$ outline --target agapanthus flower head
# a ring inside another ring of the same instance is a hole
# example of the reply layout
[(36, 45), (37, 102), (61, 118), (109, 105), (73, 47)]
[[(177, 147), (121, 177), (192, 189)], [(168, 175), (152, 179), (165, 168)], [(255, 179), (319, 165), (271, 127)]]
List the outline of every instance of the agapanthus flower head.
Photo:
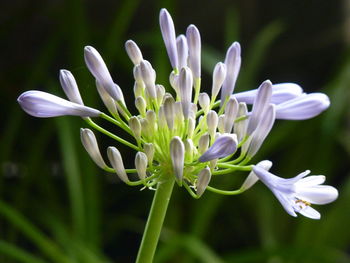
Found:
[[(184, 33), (176, 36), (173, 20), (166, 9), (162, 9), (159, 16), (160, 28), (172, 69), (169, 75), (169, 83), (158, 83), (151, 59), (144, 57), (138, 45), (132, 40), (126, 41), (125, 48), (133, 66), (135, 105), (137, 112), (133, 113), (125, 103), (122, 90), (114, 81), (102, 57), (96, 49), (90, 46), (84, 47), (84, 56), (87, 67), (95, 79), (97, 90), (110, 115), (84, 105), (79, 92), (77, 83), (71, 73), (65, 69), (60, 72), (60, 80), (63, 89), (70, 101), (58, 97), (41, 91), (28, 91), (19, 96), (18, 101), (23, 109), (31, 115), (38, 117), (50, 117), (66, 115), (74, 115), (82, 117), (91, 127), (135, 151), (135, 168), (125, 169), (122, 158), (122, 149), (118, 150), (115, 146), (108, 147), (107, 154), (111, 167), (105, 163), (99, 149), (95, 136), (91, 130), (82, 128), (81, 135), (83, 145), (94, 161), (104, 170), (116, 173), (121, 180), (129, 185), (140, 185), (150, 189), (166, 180), (176, 180), (179, 186), (183, 186), (193, 197), (198, 198), (207, 190), (218, 193), (235, 195), (249, 189), (259, 178), (271, 189), (291, 216), (298, 212), (315, 219), (319, 215), (310, 207), (309, 203), (321, 204), (333, 201), (337, 195), (336, 190), (329, 186), (320, 186), (324, 177), (307, 177), (299, 176), (294, 179), (281, 179), (269, 173), (271, 162), (266, 160), (253, 165), (251, 161), (266, 140), (277, 118), (294, 120), (307, 119), (318, 115), (330, 105), (328, 97), (321, 93), (305, 94), (299, 85), (292, 83), (274, 84), (267, 79), (256, 89), (233, 94), (241, 65), (241, 48), (239, 43), (235, 42), (228, 48), (224, 62), (218, 62), (213, 69), (211, 94), (201, 91), (201, 37), (197, 27), (191, 24)], [(212, 178), (227, 174), (235, 174), (236, 170), (250, 173), (240, 190), (230, 191), (215, 188), (209, 185)], [(133, 137), (132, 141), (120, 137), (97, 124), (89, 117), (102, 117)], [(139, 180), (133, 181), (128, 173), (137, 173)], [(220, 100), (216, 100), (220, 92)]]

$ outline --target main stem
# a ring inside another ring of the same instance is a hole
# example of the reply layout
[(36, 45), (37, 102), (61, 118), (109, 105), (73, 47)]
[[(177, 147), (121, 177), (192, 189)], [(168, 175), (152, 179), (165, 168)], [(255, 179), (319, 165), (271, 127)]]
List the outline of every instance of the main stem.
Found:
[(172, 192), (175, 180), (175, 176), (169, 176), (169, 174), (164, 174), (161, 179), (157, 186), (148, 218), (139, 250), (137, 256), (136, 263), (152, 263), (158, 242), (164, 220), (169, 202)]

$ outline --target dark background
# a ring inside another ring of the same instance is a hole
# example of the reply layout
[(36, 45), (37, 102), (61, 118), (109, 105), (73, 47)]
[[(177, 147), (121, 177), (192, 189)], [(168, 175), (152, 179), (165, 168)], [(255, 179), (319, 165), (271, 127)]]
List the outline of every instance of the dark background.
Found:
[[(349, 262), (350, 182), (348, 178), (350, 145), (349, 109), (350, 59), (349, 53), (350, 33), (350, 1), (259, 1), (255, 0), (243, 1), (142, 1), (138, 0), (112, 1), (52, 0), (46, 1), (2, 0), (0, 14), (1, 92), (0, 169), (0, 262), (132, 262), (136, 255), (153, 193), (126, 186), (114, 176), (98, 169), (80, 144), (79, 128), (87, 125), (78, 118), (37, 119), (25, 114), (16, 103), (17, 97), (26, 90), (37, 89), (63, 96), (58, 79), (58, 71), (62, 68), (69, 69), (75, 76), (86, 105), (104, 109), (83, 60), (83, 47), (91, 44), (102, 54), (115, 80), (122, 88), (128, 104), (133, 105), (132, 63), (128, 60), (124, 47), (125, 40), (132, 39), (138, 43), (146, 59), (150, 60), (157, 72), (157, 82), (167, 85), (170, 66), (161, 37), (158, 22), (159, 8), (166, 7), (172, 15), (178, 33), (185, 32), (187, 25), (194, 23), (201, 32), (202, 43), (203, 89), (210, 89), (213, 64), (223, 59), (227, 48), (234, 41), (240, 41), (242, 48), (242, 66), (236, 89), (240, 91), (256, 88), (263, 80), (270, 79), (273, 83), (292, 82), (300, 84), (306, 92), (325, 92), (331, 99), (331, 106), (328, 111), (309, 121), (292, 122), (278, 121), (253, 163), (265, 158), (274, 161), (273, 172), (284, 177), (291, 177), (309, 168), (313, 174), (327, 174), (327, 183), (339, 188), (340, 196), (335, 203), (318, 208), (322, 214), (320, 222), (301, 217), (293, 218), (286, 214), (271, 192), (260, 183), (241, 196), (220, 196), (207, 192), (200, 200), (194, 200), (181, 188), (176, 188), (170, 205), (155, 262), (331, 262)], [(239, 187), (245, 176), (224, 177), (219, 184), (228, 189)], [(127, 168), (133, 166), (134, 153), (120, 147)], [(103, 154), (107, 147), (116, 143), (99, 134), (98, 139)]]

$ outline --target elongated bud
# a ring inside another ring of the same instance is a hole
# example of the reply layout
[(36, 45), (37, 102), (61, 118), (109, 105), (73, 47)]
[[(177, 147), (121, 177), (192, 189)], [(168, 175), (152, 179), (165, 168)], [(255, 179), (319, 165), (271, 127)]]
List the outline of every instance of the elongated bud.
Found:
[(170, 154), (172, 162), (172, 164), (175, 176), (177, 182), (181, 187), (182, 183), (184, 165), (185, 150), (184, 145), (180, 137), (176, 136), (171, 140), (170, 145)]
[(198, 142), (198, 150), (200, 154), (202, 154), (208, 149), (209, 145), (209, 135), (210, 134), (206, 133), (204, 134), (203, 134), (200, 138)]
[(35, 117), (45, 118), (50, 117), (55, 117), (59, 116), (70, 115), (84, 117), (97, 117), (102, 113), (95, 109), (66, 100), (52, 94), (40, 91), (31, 90), (21, 94), (17, 100), (20, 105), (25, 112)]
[(108, 147), (107, 151), (107, 155), (112, 166), (118, 176), (122, 181), (126, 183), (130, 181), (129, 180), (125, 170), (123, 162), (122, 157), (118, 149), (114, 147)]
[(187, 134), (188, 138), (192, 138), (195, 128), (195, 126), (196, 122), (194, 118), (190, 117), (188, 120), (188, 129)]
[(193, 157), (195, 152), (195, 147), (192, 140), (190, 139), (186, 139), (184, 143), (185, 151), (185, 159), (186, 161), (191, 163), (193, 161)]
[(61, 85), (65, 93), (69, 100), (75, 103), (79, 104), (84, 105), (75, 79), (71, 72), (67, 70), (62, 69), (60, 72), (59, 77)]
[(83, 129), (83, 127), (80, 131), (81, 139), (81, 141), (85, 149), (96, 164), (103, 169), (107, 167), (101, 155), (96, 138), (93, 132), (89, 129)]
[(199, 197), (203, 194), (209, 183), (211, 178), (211, 172), (209, 168), (210, 167), (206, 167), (199, 172), (196, 187), (196, 192), (198, 197)]
[(224, 63), (220, 62), (218, 62), (215, 67), (213, 71), (213, 75), (212, 92), (212, 99), (215, 100), (223, 84), (226, 77), (226, 66)]
[(142, 53), (141, 52), (139, 48), (135, 42), (131, 40), (127, 40), (129, 41), (126, 41), (125, 46), (126, 51), (131, 61), (132, 61), (134, 65), (136, 65), (140, 64), (143, 59)]
[[(279, 104), (301, 96), (303, 92), (302, 88), (297, 84), (293, 83), (281, 83), (279, 84), (273, 84), (272, 87), (271, 103), (275, 104)], [(254, 100), (257, 95), (258, 89), (253, 89), (255, 90), (252, 90), (236, 93), (234, 95), (239, 102), (244, 102), (248, 104), (253, 104)]]
[(137, 171), (138, 175), (141, 180), (144, 180), (146, 177), (146, 172), (148, 161), (147, 156), (145, 153), (141, 152), (137, 152), (136, 156), (135, 157), (135, 167)]
[(163, 8), (160, 12), (159, 21), (162, 35), (165, 45), (171, 64), (173, 68), (174, 69), (178, 68), (178, 57), (176, 43), (176, 37), (174, 24), (172, 19), (170, 15), (167, 10)]
[(133, 71), (133, 75), (136, 82), (137, 83), (143, 83), (143, 80), (141, 68), (140, 64), (139, 64), (135, 66), (134, 65)]
[[(253, 170), (252, 170), (244, 182), (241, 187), (241, 190), (247, 190), (253, 186), (259, 179), (256, 175)], [(265, 170), (268, 171), (272, 166), (272, 162), (268, 160), (264, 160), (264, 161), (259, 162), (256, 166), (260, 167)]]
[(209, 110), (210, 100), (209, 95), (206, 93), (200, 93), (199, 95), (199, 99), (198, 101), (200, 106), (203, 110), (205, 114), (207, 114)]
[(108, 110), (112, 115), (119, 115), (118, 112), (115, 101), (114, 100), (106, 91), (103, 87), (104, 86), (100, 85), (98, 81), (96, 79), (96, 85), (98, 93), (104, 104)]
[(186, 67), (181, 69), (179, 79), (179, 85), (181, 98), (181, 102), (183, 114), (185, 119), (188, 119), (190, 113), (190, 109), (192, 96), (192, 89), (193, 81), (191, 71), (189, 68)]
[(145, 116), (146, 114), (146, 102), (143, 97), (139, 96), (140, 97), (137, 97), (135, 101), (135, 105), (141, 116)]
[(247, 154), (247, 156), (251, 157), (255, 155), (260, 148), (263, 142), (271, 130), (275, 120), (275, 106), (274, 104), (270, 104), (269, 106), (261, 117), (260, 121), (256, 129), (252, 135), (252, 137)]
[(188, 45), (189, 55), (189, 65), (192, 71), (194, 79), (195, 78), (196, 79), (200, 78), (201, 74), (201, 41), (200, 34), (198, 30), (194, 25), (191, 25), (187, 28), (186, 35)]
[(154, 133), (156, 126), (156, 115), (154, 111), (152, 110), (148, 110), (146, 113), (146, 118), (149, 124), (149, 128), (151, 129), (150, 132)]
[(174, 104), (175, 102), (173, 98), (171, 97), (167, 97), (164, 102), (164, 111), (166, 120), (169, 130), (173, 130), (174, 124), (175, 113), (174, 108)]
[(234, 122), (234, 133), (238, 135), (237, 136), (238, 142), (241, 142), (243, 139), (245, 137), (248, 125), (248, 113), (247, 106), (245, 103), (241, 102), (240, 104), (239, 102), (239, 107), (238, 111), (237, 118), (243, 118)]
[(157, 84), (156, 87), (157, 102), (159, 106), (163, 101), (164, 97), (164, 96), (166, 92), (164, 86), (162, 85)]
[(158, 113), (158, 124), (159, 128), (165, 128), (167, 127), (167, 123), (165, 115), (164, 106), (162, 106), (164, 105), (160, 106)]
[(276, 106), (276, 119), (299, 120), (303, 120), (312, 118), (318, 115), (329, 107), (330, 103), (328, 96), (322, 93), (313, 93), (301, 96), (300, 96), (292, 100), (287, 101)]
[(173, 71), (174, 72), (171, 72), (169, 77), (169, 81), (172, 87), (175, 91), (178, 96), (180, 96), (179, 79), (179, 74), (177, 74)]
[(225, 101), (226, 97), (231, 95), (233, 92), (238, 75), (240, 69), (241, 63), (241, 50), (240, 46), (238, 42), (234, 42), (229, 48), (226, 54), (225, 63), (227, 72), (225, 80), (222, 87), (221, 96), (221, 100), (222, 104)]
[(151, 64), (148, 61), (144, 60), (140, 63), (140, 67), (143, 81), (145, 83), (146, 89), (151, 99), (152, 98), (156, 98), (156, 94), (155, 81), (156, 77), (154, 69), (153, 69)]
[(115, 85), (110, 74), (106, 65), (101, 56), (96, 49), (90, 46), (86, 46), (84, 49), (84, 56), (86, 64), (89, 70), (95, 78), (105, 89), (114, 100), (119, 101), (123, 101), (123, 97), (120, 89), (116, 89)]
[(179, 35), (176, 40), (177, 45), (178, 59), (179, 69), (183, 68), (183, 67), (187, 66), (188, 52), (187, 38), (183, 35)]
[(249, 120), (247, 131), (248, 135), (252, 134), (252, 133), (256, 128), (261, 118), (261, 116), (269, 105), (272, 92), (272, 83), (268, 80), (262, 83), (258, 89), (258, 92), (256, 97), (255, 98), (251, 114)]
[(199, 158), (199, 162), (206, 162), (215, 159), (222, 158), (234, 153), (236, 151), (237, 147), (237, 140), (236, 135), (232, 134), (223, 134), (215, 140), (214, 144)]
[(208, 133), (209, 133), (211, 138), (213, 138), (215, 135), (218, 124), (218, 116), (216, 112), (212, 110), (210, 111), (209, 111), (207, 115), (207, 119)]
[(152, 166), (155, 150), (154, 145), (151, 143), (145, 143), (144, 146), (144, 151), (147, 156), (148, 161), (148, 165), (151, 166)]
[(134, 137), (135, 137), (137, 141), (139, 141), (141, 137), (141, 125), (139, 119), (135, 116), (134, 116), (130, 118), (128, 122), (129, 122), (129, 126), (134, 135)]
[(225, 122), (225, 115), (223, 114), (219, 116), (218, 119), (218, 129), (221, 134), (225, 133), (225, 127), (224, 122), (225, 124), (224, 120)]
[(236, 118), (238, 111), (238, 104), (237, 100), (233, 97), (231, 97), (227, 103), (226, 105), (225, 112), (224, 125), (224, 129), (225, 133), (231, 133), (235, 118)]

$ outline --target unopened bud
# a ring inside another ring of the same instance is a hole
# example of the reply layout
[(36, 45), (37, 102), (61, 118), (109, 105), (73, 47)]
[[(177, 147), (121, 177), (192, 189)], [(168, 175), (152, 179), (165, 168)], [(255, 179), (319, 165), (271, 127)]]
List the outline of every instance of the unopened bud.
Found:
[(177, 182), (181, 187), (182, 184), (183, 172), (184, 166), (184, 162), (185, 152), (184, 145), (180, 137), (176, 136), (171, 140), (170, 145), (170, 154), (175, 177)]
[(127, 40), (129, 41), (126, 41), (125, 46), (126, 51), (129, 57), (133, 63), (135, 65), (136, 65), (140, 64), (143, 59), (142, 54), (139, 48), (135, 42), (131, 40)]
[(124, 182), (129, 182), (129, 180), (127, 174), (126, 174), (123, 162), (122, 157), (118, 149), (114, 147), (108, 147), (107, 152), (108, 157), (111, 164), (119, 178)]
[(208, 149), (209, 145), (209, 135), (210, 134), (206, 133), (200, 137), (198, 144), (198, 150), (200, 154), (202, 154)]
[(85, 149), (96, 164), (103, 169), (107, 167), (101, 155), (96, 138), (93, 132), (89, 129), (87, 129), (81, 128), (80, 132), (81, 138), (82, 143)]
[(207, 117), (207, 122), (208, 132), (211, 138), (212, 138), (216, 135), (215, 134), (218, 124), (218, 116), (216, 112), (212, 110), (208, 112)]
[(69, 100), (78, 104), (84, 105), (75, 79), (71, 72), (67, 70), (60, 70), (59, 78), (60, 80), (61, 85), (65, 93)]
[(138, 175), (141, 180), (144, 180), (146, 177), (146, 173), (148, 161), (147, 156), (145, 153), (141, 152), (137, 152), (135, 159), (135, 167), (137, 171)]
[(153, 159), (154, 157), (155, 149), (153, 144), (151, 143), (145, 143), (144, 146), (144, 151), (147, 156), (148, 162), (149, 165), (152, 166)]
[(196, 187), (196, 192), (199, 198), (202, 194), (203, 194), (209, 183), (211, 178), (211, 172), (209, 168), (210, 167), (206, 167), (199, 172)]
[(129, 122), (129, 126), (134, 135), (134, 137), (135, 137), (137, 141), (139, 141), (141, 137), (141, 125), (139, 119), (135, 116), (133, 116), (129, 119), (128, 124)]
[(146, 114), (146, 102), (143, 97), (139, 96), (140, 97), (137, 97), (135, 101), (135, 105), (141, 116), (145, 116)]
[(200, 93), (199, 96), (198, 100), (199, 104), (203, 110), (205, 114), (207, 114), (209, 110), (210, 100), (209, 95), (206, 93)]

